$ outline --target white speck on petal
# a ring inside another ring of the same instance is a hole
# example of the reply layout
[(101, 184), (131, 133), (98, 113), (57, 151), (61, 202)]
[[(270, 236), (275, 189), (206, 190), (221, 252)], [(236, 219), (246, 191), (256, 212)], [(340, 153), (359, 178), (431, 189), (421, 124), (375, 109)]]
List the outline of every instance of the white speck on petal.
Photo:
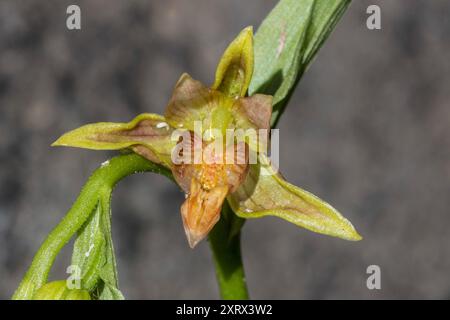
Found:
[(248, 208), (245, 208), (244, 212), (249, 213), (253, 212), (254, 211)]
[(160, 129), (163, 128), (167, 128), (168, 130), (168, 124), (165, 122), (161, 122), (157, 124), (156, 127), (156, 128)]

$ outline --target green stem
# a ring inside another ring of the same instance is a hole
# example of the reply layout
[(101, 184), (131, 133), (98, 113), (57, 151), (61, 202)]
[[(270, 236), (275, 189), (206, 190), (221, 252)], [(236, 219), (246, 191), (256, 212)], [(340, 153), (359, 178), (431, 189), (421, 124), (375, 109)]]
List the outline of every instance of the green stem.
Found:
[(88, 218), (94, 209), (98, 200), (99, 194), (112, 189), (118, 181), (129, 175), (138, 172), (150, 171), (164, 174), (170, 177), (171, 172), (135, 154), (127, 154), (112, 158), (109, 162), (104, 164), (94, 172), (85, 185), (76, 201), (67, 214), (57, 226), (52, 230), (43, 243), (36, 254), (29, 269), (12, 298), (15, 299), (31, 299), (35, 291), (46, 283), (50, 270), (57, 255), (62, 248), (81, 227)]
[(221, 298), (226, 300), (249, 299), (248, 291), (245, 279), (244, 267), (242, 261), (240, 243), (240, 230), (244, 221), (232, 212), (226, 202), (223, 207), (221, 218), (210, 233), (209, 238), (210, 245), (213, 255)]
[[(48, 275), (57, 255), (62, 248), (83, 225), (87, 220), (95, 208), (102, 194), (110, 194), (115, 185), (126, 176), (139, 172), (156, 172), (173, 179), (170, 171), (135, 154), (128, 154), (115, 157), (97, 169), (92, 175), (81, 191), (79, 196), (67, 214), (62, 220), (49, 234), (37, 252), (27, 272), (13, 296), (12, 299), (31, 299), (36, 291), (47, 282)], [(212, 231), (209, 238), (213, 255), (219, 284), (220, 294), (223, 299), (249, 299), (245, 280), (240, 248), (240, 230), (243, 220), (234, 215), (226, 203), (220, 220)]]

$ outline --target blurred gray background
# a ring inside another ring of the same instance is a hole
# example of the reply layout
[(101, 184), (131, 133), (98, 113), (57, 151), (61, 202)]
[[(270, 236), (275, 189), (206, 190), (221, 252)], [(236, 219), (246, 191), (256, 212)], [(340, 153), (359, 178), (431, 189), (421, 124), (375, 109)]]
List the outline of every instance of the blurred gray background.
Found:
[[(450, 90), (450, 2), (446, 0), (359, 0), (354, 2), (299, 85), (279, 126), (281, 143), (281, 171), (292, 182), (326, 199), (350, 219), (364, 237), (363, 241), (355, 243), (315, 234), (275, 218), (252, 220), (245, 225), (242, 242), (244, 259), (251, 296), (260, 299), (309, 299), (450, 298)], [(86, 123), (102, 121), (128, 121), (141, 112), (162, 113), (176, 81), (183, 71), (206, 83), (211, 83), (218, 59), (227, 45), (244, 26), (257, 26), (277, 1), (259, 0), (73, 1), (1, 0), (0, 10), (0, 298), (8, 299), (18, 284), (45, 235), (55, 226), (69, 208), (91, 172), (114, 153), (49, 147), (61, 133)], [(184, 198), (177, 187), (161, 176), (141, 174), (126, 179), (115, 190), (113, 202), (113, 235), (117, 253), (121, 288), (126, 297), (135, 299), (172, 298), (219, 298), (211, 256), (206, 241), (190, 251), (184, 234), (178, 209)], [(66, 30), (66, 9), (69, 4), (79, 4), (82, 11), (82, 31)], [(366, 28), (366, 7), (376, 3), (382, 8), (382, 31), (371, 31)], [(382, 273), (382, 290), (366, 289), (366, 267), (373, 264), (380, 265)], [(51, 279), (62, 279), (71, 254), (71, 243), (58, 258)]]

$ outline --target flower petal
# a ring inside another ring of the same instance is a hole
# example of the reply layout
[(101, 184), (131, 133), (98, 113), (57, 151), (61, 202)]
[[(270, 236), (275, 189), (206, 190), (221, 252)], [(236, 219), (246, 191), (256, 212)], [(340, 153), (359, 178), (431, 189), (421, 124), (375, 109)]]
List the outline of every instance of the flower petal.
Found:
[(280, 174), (274, 172), (269, 163), (265, 155), (260, 155), (261, 163), (251, 166), (249, 173), (245, 182), (237, 191), (228, 197), (229, 202), (233, 210), (239, 217), (246, 218), (257, 218), (265, 216), (276, 216), (286, 220), (311, 231), (354, 241), (363, 239), (356, 231), (350, 222), (346, 219), (336, 210), (332, 206), (310, 193), (285, 181)]
[[(202, 138), (207, 139), (204, 134), (206, 130), (213, 129), (218, 130), (222, 135), (222, 140), (227, 134), (226, 129), (241, 129), (245, 131), (252, 128), (255, 135), (254, 141), (248, 141), (251, 148), (256, 151), (258, 140), (261, 140), (260, 143), (264, 148), (267, 142), (268, 134), (270, 128), (269, 124), (272, 110), (272, 96), (259, 94), (249, 97), (233, 99), (216, 90), (206, 88), (200, 82), (193, 79), (187, 74), (183, 74), (178, 81), (167, 107), (165, 115), (168, 122), (172, 127), (194, 131), (199, 135), (201, 129), (201, 134)], [(266, 129), (266, 135), (260, 138), (258, 129)]]
[(253, 47), (253, 30), (251, 26), (243, 29), (234, 41), (228, 46), (221, 59), (216, 70), (215, 81), (212, 87), (231, 97), (241, 97), (245, 96), (250, 83), (253, 71), (254, 58)]
[[(216, 144), (216, 141), (207, 143), (198, 139), (196, 135), (189, 133), (180, 143), (181, 148), (176, 150), (179, 154), (172, 168), (172, 172), (175, 180), (185, 193), (191, 193), (190, 188), (192, 183), (192, 179), (196, 179), (204, 189), (211, 189), (217, 186), (227, 186), (230, 192), (234, 192), (243, 182), (248, 172), (249, 152), (248, 147), (244, 142), (240, 142), (227, 145)], [(196, 154), (200, 154), (200, 158), (196, 159)]]
[(201, 240), (205, 238), (210, 231), (220, 218), (220, 211), (224, 200), (229, 190), (227, 186), (218, 186), (208, 190), (203, 188), (199, 182), (194, 178), (191, 183), (190, 192), (186, 200), (181, 207), (181, 212), (185, 231), (190, 247), (194, 248)]
[(256, 94), (252, 96), (239, 99), (236, 102), (233, 106), (233, 110), (238, 114), (234, 114), (235, 119), (236, 123), (236, 127), (245, 129), (249, 128), (260, 129), (270, 129), (270, 122), (272, 110), (272, 101), (273, 97), (269, 95)]
[(176, 85), (172, 96), (166, 108), (165, 116), (169, 124), (176, 128), (181, 128), (194, 131), (196, 122), (197, 121), (202, 124), (202, 131), (214, 128), (222, 131), (228, 127), (228, 125), (232, 120), (231, 107), (234, 101), (218, 91), (209, 89), (185, 73), (181, 76)]
[[(248, 170), (248, 157), (247, 146), (243, 142), (226, 146), (214, 142), (206, 143), (199, 141), (195, 135), (191, 133), (189, 137), (183, 138), (182, 142), (183, 146), (179, 151), (181, 162), (176, 161), (171, 169), (176, 182), (187, 193), (187, 198), (181, 208), (181, 212), (185, 231), (191, 249), (205, 237), (220, 218), (220, 212), (223, 202), (228, 194), (237, 190), (246, 177)], [(192, 155), (197, 150), (203, 152), (199, 163), (194, 163)], [(200, 142), (199, 146), (194, 142)], [(187, 139), (187, 143), (183, 140)], [(225, 151), (222, 147), (226, 147)]]
[(177, 141), (171, 141), (171, 135), (173, 130), (165, 121), (164, 117), (153, 114), (141, 114), (128, 123), (116, 123), (104, 122), (85, 125), (69, 132), (65, 134), (52, 144), (52, 146), (64, 146), (75, 147), (98, 150), (115, 150), (129, 148), (141, 155), (154, 162), (165, 165), (167, 167), (171, 167), (171, 152)]
[(272, 110), (272, 96), (260, 94), (256, 94), (250, 97), (240, 98), (236, 100), (232, 107), (233, 121), (233, 128), (238, 129), (235, 133), (235, 136), (239, 136), (239, 130), (244, 130), (245, 140), (253, 152), (267, 152), (268, 146), (270, 127), (270, 122)]

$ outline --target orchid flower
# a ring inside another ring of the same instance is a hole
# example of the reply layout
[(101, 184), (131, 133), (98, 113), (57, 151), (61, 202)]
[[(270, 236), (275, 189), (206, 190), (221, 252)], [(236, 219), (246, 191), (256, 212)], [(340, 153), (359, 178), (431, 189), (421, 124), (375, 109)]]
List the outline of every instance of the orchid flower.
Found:
[[(239, 139), (234, 137), (231, 142), (219, 140), (219, 134), (240, 129), (269, 130), (272, 109), (272, 96), (258, 94), (246, 96), (253, 72), (253, 30), (249, 27), (243, 30), (225, 51), (218, 65), (212, 86), (208, 87), (184, 73), (176, 84), (163, 116), (154, 114), (141, 114), (128, 123), (113, 123), (105, 122), (86, 125), (64, 134), (52, 146), (66, 146), (100, 150), (116, 150), (127, 149), (171, 170), (176, 182), (186, 194), (186, 199), (181, 208), (181, 216), (189, 244), (192, 248), (205, 238), (220, 218), (222, 205), (226, 200), (237, 216), (248, 219), (266, 216), (276, 216), (315, 232), (354, 241), (362, 239), (352, 224), (330, 205), (312, 194), (287, 182), (274, 167), (262, 145), (264, 138), (254, 141), (247, 138)], [(191, 161), (195, 156), (196, 150), (202, 151), (198, 161)], [(251, 153), (258, 155), (256, 163), (249, 161)], [(199, 123), (201, 128), (199, 132), (195, 130)], [(182, 161), (174, 161), (181, 156)], [(177, 134), (181, 130), (185, 135)], [(230, 158), (234, 161), (223, 161)]]

